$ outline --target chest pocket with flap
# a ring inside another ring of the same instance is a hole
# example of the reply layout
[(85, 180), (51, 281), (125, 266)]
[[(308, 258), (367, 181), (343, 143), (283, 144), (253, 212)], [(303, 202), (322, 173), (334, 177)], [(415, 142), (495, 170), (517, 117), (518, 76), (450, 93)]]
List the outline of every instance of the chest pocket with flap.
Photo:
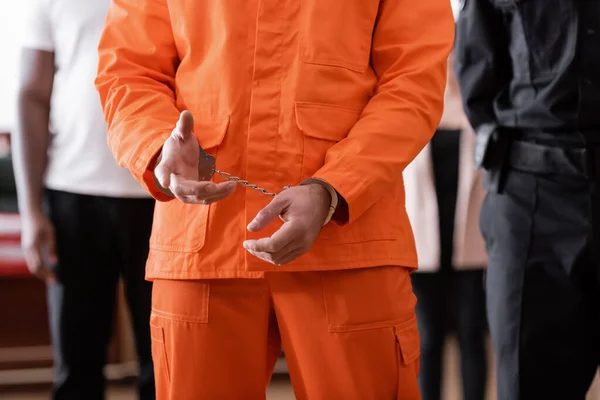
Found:
[(307, 63), (340, 67), (364, 74), (369, 65), (372, 37), (379, 6), (379, 0), (303, 0), (302, 5), (302, 18), (300, 26), (300, 59)]

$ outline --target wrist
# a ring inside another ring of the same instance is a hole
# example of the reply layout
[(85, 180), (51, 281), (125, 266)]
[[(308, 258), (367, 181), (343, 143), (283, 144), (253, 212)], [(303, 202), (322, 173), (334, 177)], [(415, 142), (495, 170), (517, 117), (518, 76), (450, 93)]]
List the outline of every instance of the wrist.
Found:
[(305, 185), (303, 185), (309, 187), (316, 191), (323, 197), (324, 201), (323, 203), (327, 204), (327, 208), (330, 205), (332, 200), (330, 192), (322, 185), (315, 183), (310, 183)]
[(30, 206), (20, 207), (19, 213), (20, 217), (23, 221), (28, 222), (42, 219), (46, 217), (45, 213), (41, 205), (39, 206)]
[(45, 215), (43, 204), (43, 200), (37, 196), (31, 196), (37, 198), (35, 199), (31, 198), (26, 201), (19, 202), (19, 212), (22, 216), (31, 217), (36, 217), (41, 215)]
[(321, 190), (328, 194), (329, 206), (328, 213), (325, 220), (324, 225), (330, 222), (337, 208), (339, 199), (337, 193), (333, 187), (328, 183), (320, 179), (314, 178), (310, 178), (300, 183), (301, 186), (306, 185), (311, 185), (319, 186)]

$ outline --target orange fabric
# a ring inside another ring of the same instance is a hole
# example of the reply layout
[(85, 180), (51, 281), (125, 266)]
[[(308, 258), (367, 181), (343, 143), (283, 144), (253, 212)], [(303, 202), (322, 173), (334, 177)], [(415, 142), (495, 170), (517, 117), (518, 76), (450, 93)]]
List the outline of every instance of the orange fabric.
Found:
[(248, 279), (181, 281), (158, 280), (154, 281), (153, 308), (151, 319), (152, 346), (158, 400), (237, 399), (263, 399), (277, 358), (283, 343), (291, 379), (297, 399), (420, 400), (417, 378), (419, 365), (419, 338), (414, 310), (415, 304), (408, 270), (400, 267), (381, 267), (340, 271), (284, 273), (266, 273), (265, 279)]
[(280, 225), (276, 222), (264, 232), (250, 234), (244, 228), (271, 199), (261, 194), (240, 188), (232, 198), (211, 206), (185, 205), (161, 195), (152, 181), (152, 161), (175, 125), (181, 110), (189, 109), (195, 117), (195, 134), (203, 147), (217, 157), (217, 167), (275, 192), (313, 176), (331, 184), (349, 204), (350, 223), (345, 226), (327, 225), (310, 252), (285, 268), (289, 271), (356, 268), (383, 265), (417, 266), (415, 246), (404, 205), (403, 170), (431, 138), (442, 113), (447, 58), (453, 42), (454, 25), (450, 3), (437, 0), (256, 0), (228, 1), (112, 0), (99, 48), (99, 72), (96, 83), (109, 127), (108, 141), (119, 163), (130, 171), (158, 199), (148, 267), (148, 278), (181, 279), (261, 277), (263, 272), (277, 268), (244, 252), (242, 241), (271, 235)]

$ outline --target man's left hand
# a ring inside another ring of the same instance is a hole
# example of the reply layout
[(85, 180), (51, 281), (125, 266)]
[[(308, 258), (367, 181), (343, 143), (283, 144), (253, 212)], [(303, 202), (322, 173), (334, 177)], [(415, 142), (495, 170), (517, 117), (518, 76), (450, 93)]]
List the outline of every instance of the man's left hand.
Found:
[(283, 226), (269, 238), (245, 241), (244, 246), (251, 254), (267, 262), (281, 266), (289, 263), (309, 251), (317, 237), (327, 217), (331, 201), (331, 197), (327, 189), (318, 184), (310, 184), (289, 188), (278, 194), (269, 205), (259, 212), (255, 218), (248, 226), (249, 232), (256, 232), (262, 230), (279, 216), (284, 222)]

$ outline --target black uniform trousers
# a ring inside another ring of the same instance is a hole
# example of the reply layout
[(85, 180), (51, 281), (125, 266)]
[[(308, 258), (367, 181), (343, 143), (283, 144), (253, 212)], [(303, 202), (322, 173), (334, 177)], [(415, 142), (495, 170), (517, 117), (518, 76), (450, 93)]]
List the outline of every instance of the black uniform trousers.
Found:
[(496, 355), (498, 400), (576, 400), (583, 399), (595, 375), (600, 358), (600, 295), (598, 253), (600, 249), (598, 234), (600, 227), (600, 198), (596, 182), (583, 177), (563, 176), (524, 173), (513, 169), (508, 171), (503, 192), (488, 194), (481, 211), (481, 229), (487, 244), (488, 266), (486, 281), (486, 295), (489, 325)]
[(113, 326), (117, 285), (120, 278), (124, 280), (126, 298), (131, 318), (139, 364), (138, 394), (141, 400), (155, 399), (154, 380), (149, 325), (152, 284), (144, 279), (154, 205), (153, 199), (112, 198), (81, 195), (50, 190), (46, 192), (50, 219), (54, 223), (59, 264), (53, 267), (59, 283), (48, 285), (48, 301), (50, 322), (54, 351), (54, 366), (55, 372), (53, 394), (54, 400), (101, 400), (105, 398), (105, 380), (103, 372)]

